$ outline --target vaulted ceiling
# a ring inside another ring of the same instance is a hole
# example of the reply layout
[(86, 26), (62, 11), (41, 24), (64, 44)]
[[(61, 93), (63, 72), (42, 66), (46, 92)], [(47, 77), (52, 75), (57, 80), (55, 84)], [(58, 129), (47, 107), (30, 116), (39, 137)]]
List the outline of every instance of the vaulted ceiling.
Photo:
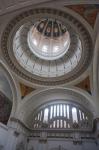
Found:
[[(47, 6), (49, 3), (49, 6), (55, 5), (55, 4), (59, 7), (60, 5), (65, 7), (71, 9), (76, 12), (84, 18), (92, 27), (93, 28), (94, 28), (96, 17), (99, 11), (99, 1), (97, 0), (81, 0), (80, 2), (75, 0), (75, 3), (74, 0), (69, 0), (71, 1), (65, 0), (60, 0), (62, 1), (58, 0), (57, 1), (55, 0), (28, 0), (30, 1), (24, 0), (0, 0), (0, 16), (1, 22), (0, 24), (2, 24), (3, 18), (3, 16), (6, 16), (6, 14), (9, 14), (13, 12), (17, 11), (21, 9), (26, 9), (26, 7), (30, 8), (38, 6), (44, 6), (42, 5)], [(87, 91), (90, 91), (90, 83), (89, 74), (86, 79), (82, 81), (81, 82), (81, 83), (75, 85)], [(26, 96), (28, 94), (36, 88), (32, 88), (22, 83), (20, 83), (22, 97)]]

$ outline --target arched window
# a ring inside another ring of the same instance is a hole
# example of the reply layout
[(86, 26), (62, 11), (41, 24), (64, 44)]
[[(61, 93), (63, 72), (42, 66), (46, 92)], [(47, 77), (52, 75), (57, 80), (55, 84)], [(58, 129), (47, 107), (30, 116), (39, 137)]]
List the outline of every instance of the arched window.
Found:
[(33, 128), (36, 129), (44, 128), (44, 127), (52, 129), (72, 129), (76, 128), (81, 129), (87, 129), (92, 128), (92, 114), (84, 108), (81, 106), (75, 103), (66, 101), (53, 101), (55, 102), (50, 102), (46, 104), (43, 105), (34, 111), (33, 120)]

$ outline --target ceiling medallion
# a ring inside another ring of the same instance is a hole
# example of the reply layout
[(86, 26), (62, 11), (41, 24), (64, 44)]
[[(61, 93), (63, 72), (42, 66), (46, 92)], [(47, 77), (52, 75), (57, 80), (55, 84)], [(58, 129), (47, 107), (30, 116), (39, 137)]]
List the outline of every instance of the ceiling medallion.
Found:
[(92, 40), (87, 30), (80, 21), (79, 21), (69, 14), (65, 12), (58, 10), (47, 8), (39, 8), (24, 12), (12, 20), (7, 26), (2, 36), (1, 46), (3, 56), (8, 64), (15, 73), (24, 79), (33, 83), (37, 85), (44, 85), (48, 86), (64, 84), (75, 79), (85, 72), (89, 65), (91, 61), (92, 55)]

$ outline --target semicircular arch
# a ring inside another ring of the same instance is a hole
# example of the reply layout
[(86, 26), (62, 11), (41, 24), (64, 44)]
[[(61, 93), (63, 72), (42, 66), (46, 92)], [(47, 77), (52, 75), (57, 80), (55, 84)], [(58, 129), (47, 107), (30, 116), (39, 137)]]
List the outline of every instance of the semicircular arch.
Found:
[(24, 97), (24, 102), (22, 102), (18, 111), (18, 119), (19, 119), (27, 125), (32, 118), (32, 114), (35, 109), (36, 108), (40, 106), (45, 103), (47, 103), (51, 101), (59, 100), (72, 101), (75, 103), (79, 103), (77, 104), (81, 105), (87, 109), (91, 112), (93, 113), (94, 119), (96, 115), (96, 111), (94, 103), (92, 99), (92, 95), (91, 97), (87, 92), (85, 92), (82, 90), (74, 87), (70, 88), (69, 87), (67, 88), (60, 87), (56, 88), (52, 87), (54, 88), (51, 88), (40, 90), (35, 91), (29, 95), (25, 98)]

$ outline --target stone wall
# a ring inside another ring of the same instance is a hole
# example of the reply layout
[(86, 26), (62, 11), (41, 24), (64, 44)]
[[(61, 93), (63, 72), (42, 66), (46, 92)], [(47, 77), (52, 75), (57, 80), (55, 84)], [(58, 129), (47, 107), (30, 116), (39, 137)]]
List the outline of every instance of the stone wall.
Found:
[[(24, 134), (26, 133), (19, 132), (17, 128), (8, 127), (0, 123), (0, 150), (99, 150), (99, 138), (94, 136), (94, 133), (92, 137), (95, 137), (93, 138), (88, 138), (84, 139), (78, 138), (77, 134), (75, 137), (68, 137), (60, 138), (59, 136), (57, 137), (47, 137), (47, 134), (42, 134), (44, 135), (39, 137), (37, 136), (33, 137), (31, 133), (31, 135)], [(31, 132), (32, 134), (32, 131)]]
[(50, 138), (45, 142), (41, 142), (37, 139), (35, 139), (31, 138), (28, 145), (28, 149), (26, 150), (99, 150), (99, 145), (93, 140), (87, 140), (80, 143), (78, 141), (78, 143), (71, 141), (73, 140), (67, 139), (69, 140), (65, 139)]

